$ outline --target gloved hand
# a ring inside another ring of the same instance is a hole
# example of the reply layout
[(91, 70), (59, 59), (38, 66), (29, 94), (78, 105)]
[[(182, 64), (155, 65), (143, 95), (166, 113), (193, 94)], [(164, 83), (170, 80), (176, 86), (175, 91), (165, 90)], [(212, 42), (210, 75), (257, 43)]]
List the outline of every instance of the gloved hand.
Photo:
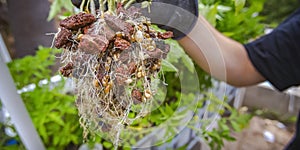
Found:
[(150, 7), (150, 13), (147, 9), (143, 9), (142, 12), (144, 16), (151, 18), (151, 23), (156, 24), (161, 28), (166, 30), (171, 31), (174, 33), (174, 39), (178, 40), (182, 38), (188, 34), (191, 31), (195, 24), (197, 20), (198, 16), (198, 0), (152, 0), (152, 3)]
[[(151, 23), (156, 24), (161, 28), (166, 30), (171, 31), (174, 33), (174, 39), (178, 40), (182, 38), (188, 34), (191, 31), (195, 24), (198, 17), (198, 0), (152, 0), (152, 2), (150, 8), (150, 13), (147, 8), (142, 9), (142, 14), (147, 17), (151, 18)], [(76, 7), (80, 7), (82, 0), (72, 0), (72, 2)], [(136, 0), (137, 3), (133, 4), (133, 5), (137, 7), (141, 7), (141, 4), (142, 0)], [(94, 0), (96, 5), (98, 0)]]

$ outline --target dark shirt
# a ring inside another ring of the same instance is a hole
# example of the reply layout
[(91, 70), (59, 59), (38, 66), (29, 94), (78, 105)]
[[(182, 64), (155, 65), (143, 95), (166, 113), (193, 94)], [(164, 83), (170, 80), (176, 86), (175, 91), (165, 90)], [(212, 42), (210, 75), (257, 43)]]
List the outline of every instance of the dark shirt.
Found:
[(281, 91), (286, 89), (292, 86), (300, 85), (300, 9), (295, 12), (275, 29), (271, 33), (264, 36), (252, 42), (245, 45), (249, 57), (252, 63), (259, 72), (274, 86)]
[[(257, 70), (275, 87), (279, 90), (282, 91), (292, 86), (296, 86), (300, 85), (300, 9), (298, 9), (288, 18), (269, 34), (266, 35), (254, 41), (244, 45), (247, 51), (249, 57), (252, 63)], [(300, 111), (299, 113), (298, 120), (296, 126), (297, 130), (295, 136), (291, 142), (286, 148), (286, 150), (300, 150)]]

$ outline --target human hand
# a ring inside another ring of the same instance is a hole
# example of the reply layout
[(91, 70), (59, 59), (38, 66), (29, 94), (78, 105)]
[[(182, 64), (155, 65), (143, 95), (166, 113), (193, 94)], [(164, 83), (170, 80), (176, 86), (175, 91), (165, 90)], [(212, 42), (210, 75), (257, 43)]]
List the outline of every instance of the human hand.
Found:
[[(145, 8), (141, 10), (143, 15), (147, 17), (151, 18), (151, 23), (156, 24), (161, 28), (166, 30), (171, 31), (174, 33), (174, 39), (178, 40), (186, 36), (192, 29), (198, 17), (198, 0), (152, 0), (150, 7), (150, 9), (146, 8)], [(79, 8), (82, 4), (82, 0), (71, 0), (74, 6), (78, 7)], [(136, 4), (135, 2), (132, 6), (141, 7), (141, 2), (146, 0), (136, 0)], [(97, 10), (99, 6), (98, 0), (94, 0), (95, 6)], [(87, 1), (89, 0), (85, 0), (85, 4), (83, 6), (87, 7)]]
[(198, 17), (198, 0), (152, 0), (152, 2), (150, 8), (150, 12), (146, 9), (142, 9), (142, 14), (146, 16), (147, 17), (151, 18), (151, 23), (156, 24), (161, 28), (166, 30), (171, 31), (174, 33), (174, 39), (178, 40), (184, 37), (191, 31), (195, 24)]

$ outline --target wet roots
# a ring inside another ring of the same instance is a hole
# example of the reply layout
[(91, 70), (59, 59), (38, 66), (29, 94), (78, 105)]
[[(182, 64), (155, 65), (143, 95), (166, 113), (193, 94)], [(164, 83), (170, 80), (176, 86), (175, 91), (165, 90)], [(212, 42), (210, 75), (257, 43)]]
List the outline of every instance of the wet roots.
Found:
[[(99, 133), (106, 136), (117, 144), (120, 142), (120, 133), (123, 128), (129, 125), (136, 119), (144, 116), (150, 111), (149, 107), (155, 94), (157, 89), (152, 89), (153, 80), (159, 78), (158, 75), (161, 69), (161, 60), (164, 59), (169, 51), (169, 45), (166, 45), (163, 40), (172, 37), (172, 32), (159, 33), (151, 29), (151, 24), (148, 18), (144, 17), (139, 13), (139, 9), (132, 7), (126, 10), (119, 6), (117, 11), (117, 15), (103, 14), (97, 13), (97, 16), (85, 13), (80, 13), (62, 20), (60, 24), (60, 29), (55, 38), (55, 47), (64, 49), (61, 56), (61, 64), (64, 66), (59, 70), (63, 76), (73, 78), (76, 83), (76, 93), (77, 97), (76, 104), (78, 108), (80, 118), (79, 122), (84, 129), (84, 135), (86, 136), (90, 133)], [(128, 117), (129, 112), (135, 114), (133, 118)]]

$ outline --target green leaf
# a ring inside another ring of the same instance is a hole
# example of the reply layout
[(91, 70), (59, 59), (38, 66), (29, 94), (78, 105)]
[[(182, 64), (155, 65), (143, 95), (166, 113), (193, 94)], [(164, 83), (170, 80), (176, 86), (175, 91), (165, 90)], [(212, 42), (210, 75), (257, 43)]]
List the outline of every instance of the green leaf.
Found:
[[(219, 124), (220, 129), (224, 130), (225, 131), (229, 131), (230, 129), (225, 123), (220, 120), (218, 126)], [(224, 119), (224, 121), (225, 121), (225, 120)]]
[(166, 112), (164, 108), (160, 107), (159, 108), (161, 115), (163, 115), (163, 117), (161, 116), (157, 116), (156, 115), (155, 120), (157, 119), (158, 120), (164, 120), (168, 118), (169, 118), (169, 116)]
[(215, 4), (210, 6), (210, 5), (199, 4), (199, 13), (204, 16), (209, 23), (214, 26), (216, 26), (216, 22), (218, 10), (218, 3)]
[(49, 14), (47, 20), (48, 21), (52, 20), (53, 18), (61, 12), (62, 12), (62, 10), (64, 7), (67, 11), (72, 12), (73, 8), (73, 6), (70, 0), (54, 0), (52, 4), (51, 5)]
[(51, 120), (58, 124), (62, 126), (64, 126), (64, 124), (65, 124), (61, 118), (61, 116), (53, 114), (49, 114), (48, 117), (51, 119), (53, 119)]
[(42, 137), (44, 140), (44, 142), (48, 142), (49, 139), (47, 133), (47, 132), (45, 127), (42, 123), (38, 128), (39, 133)]
[(218, 10), (217, 9), (218, 4), (213, 5), (211, 8), (210, 8), (208, 13), (206, 15), (207, 20), (212, 26), (216, 26), (216, 18)]
[(48, 21), (52, 20), (55, 16), (60, 10), (61, 9), (60, 2), (59, 0), (54, 0), (54, 1), (51, 6), (50, 9), (50, 10), (47, 20)]
[(227, 136), (222, 136), (228, 141), (235, 141), (237, 140), (233, 137), (229, 135), (225, 135)]
[(234, 121), (232, 121), (230, 122), (234, 130), (234, 131), (239, 132), (242, 130), (241, 126), (236, 122)]
[(103, 144), (104, 148), (107, 148), (108, 149), (113, 147), (113, 144), (109, 142), (104, 141), (102, 144)]
[(187, 55), (183, 55), (182, 60), (184, 65), (186, 66), (189, 71), (193, 73), (195, 70), (194, 64), (191, 58)]
[(166, 60), (171, 63), (178, 63), (179, 59), (182, 58), (183, 55), (186, 55), (183, 49), (178, 43), (177, 41), (173, 40), (169, 40), (171, 39), (167, 40), (166, 39), (166, 43), (170, 45), (170, 51), (167, 56)]
[(58, 136), (54, 136), (53, 139), (53, 143), (55, 147), (56, 144), (57, 146), (60, 140), (60, 137)]
[(124, 150), (133, 150), (129, 147), (131, 146), (129, 145), (122, 148)]
[(72, 134), (71, 136), (70, 134), (70, 138), (73, 143), (77, 145), (78, 143), (79, 145), (79, 137), (77, 136)]
[(246, 0), (235, 0), (235, 14), (238, 14), (240, 11), (245, 5)]
[(230, 115), (229, 119), (232, 120), (236, 119), (238, 116), (238, 111), (236, 109), (232, 109), (231, 111), (231, 115)]
[(165, 107), (167, 107), (165, 109), (166, 111), (166, 115), (167, 113), (170, 117), (174, 112), (173, 110), (167, 103)]
[(178, 72), (178, 69), (173, 65), (169, 62), (165, 60), (162, 60), (162, 70), (165, 72)]
[(248, 124), (250, 120), (252, 117), (252, 115), (248, 114), (240, 114), (237, 116), (238, 117), (233, 119), (239, 124), (241, 128), (245, 128)]
[(228, 37), (230, 37), (234, 35), (236, 33), (232, 32), (222, 32), (222, 34)]
[(136, 144), (136, 139), (132, 138), (131, 137), (130, 142), (132, 145), (135, 144)]

